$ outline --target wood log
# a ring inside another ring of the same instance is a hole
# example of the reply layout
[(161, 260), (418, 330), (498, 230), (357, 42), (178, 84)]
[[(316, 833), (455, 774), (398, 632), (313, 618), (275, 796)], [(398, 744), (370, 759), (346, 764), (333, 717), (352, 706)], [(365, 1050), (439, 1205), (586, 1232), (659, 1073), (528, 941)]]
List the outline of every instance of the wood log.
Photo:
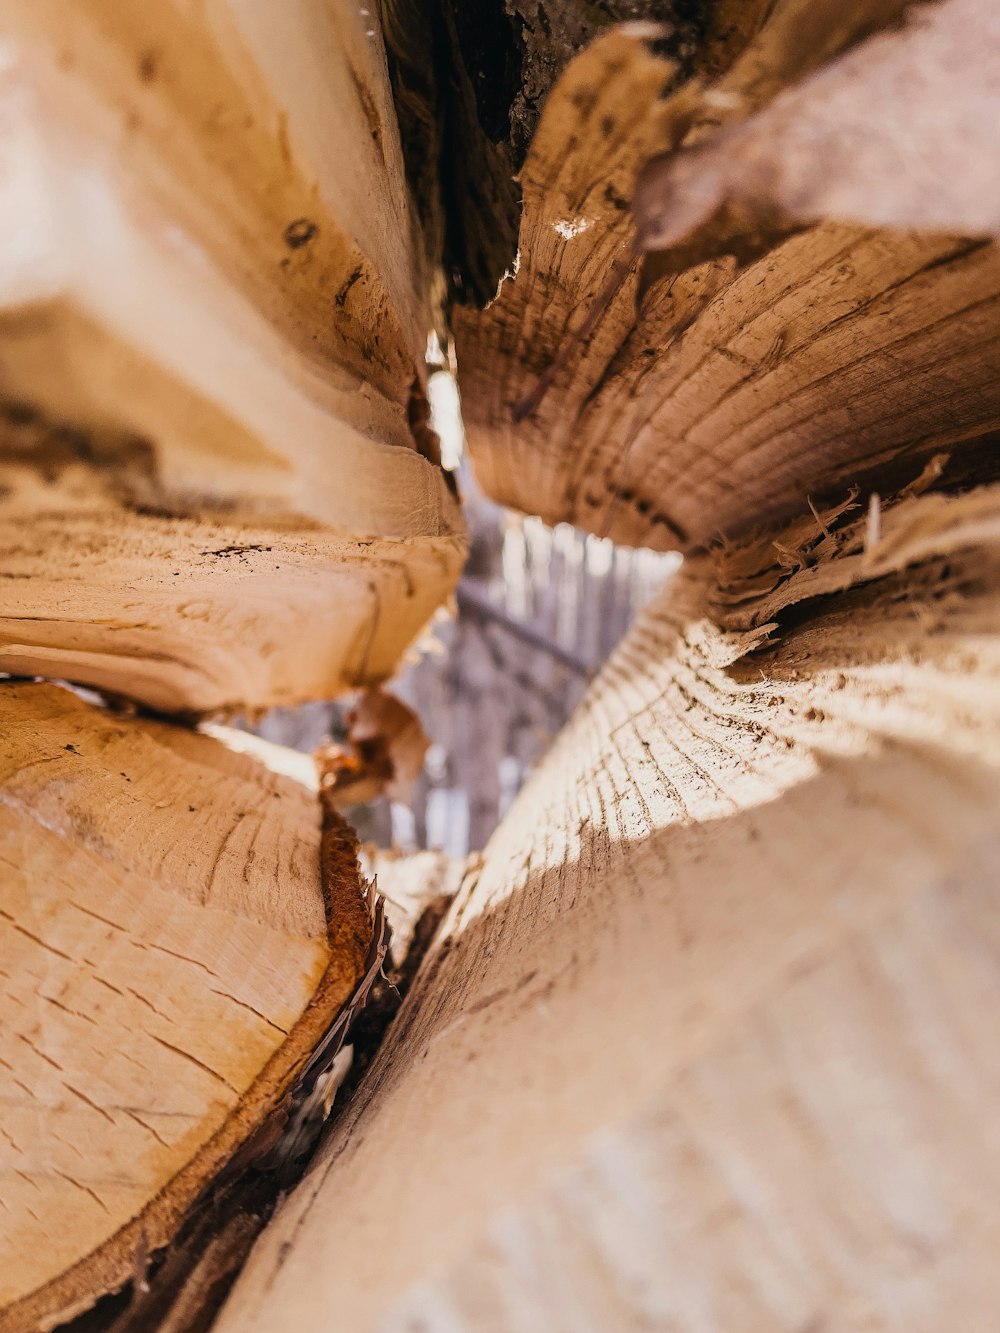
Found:
[(602, 0), (600, 6), (576, 0), (484, 0), (472, 6), (459, 0), (386, 0), (380, 9), (405, 152), (407, 174), (432, 256), (442, 264), (454, 299), (484, 304), (491, 300), (517, 249), (521, 169), (549, 91), (574, 56), (596, 38), (624, 20), (655, 20), (659, 50), (676, 62), (675, 81), (725, 66), (727, 50), (737, 49), (757, 19), (764, 0), (724, 0), (708, 5), (688, 0)]
[(273, 14), (253, 3), (164, 4), (142, 12), (123, 0), (7, 0), (0, 108), (6, 145), (0, 176), (4, 235), (0, 236), (0, 568), (7, 577), (0, 627), (0, 669), (68, 677), (166, 709), (195, 711), (296, 702), (385, 677), (458, 577), (462, 526), (424, 421), (425, 343), (434, 322), (432, 281), (412, 222), (379, 30), (349, 4), (302, 0)]
[(295, 1077), (353, 993), (365, 969), (371, 934), (370, 904), (353, 855), (321, 879), (318, 806), (308, 789), (206, 735), (111, 713), (52, 685), (0, 684), (0, 1068), (0, 1326), (8, 1333), (51, 1327), (139, 1274), (144, 1260), (171, 1239), (192, 1204), (233, 1157), (280, 1124)]
[[(174, 714), (264, 707), (381, 679), (456, 582), (462, 527), (427, 421), (425, 339), (452, 314), (472, 454), (495, 499), (629, 543), (688, 552), (684, 566), (627, 636), (476, 862), (398, 867), (416, 957), (447, 912), (383, 1045), (371, 1009), (365, 1073), (306, 1174), (279, 1206), (215, 1323), (216, 1333), (347, 1330), (733, 1329), (748, 1333), (981, 1333), (996, 1323), (1000, 1179), (992, 1116), (1000, 1075), (993, 1020), (1000, 966), (994, 891), (1000, 787), (1000, 485), (997, 481), (1000, 176), (988, 131), (1000, 101), (1000, 28), (988, 0), (725, 0), (607, 0), (606, 13), (652, 19), (607, 30), (567, 65), (568, 49), (606, 24), (583, 0), (391, 1), (370, 11), (339, 1), (5, 0), (0, 92), (0, 670), (69, 678)], [(32, 1333), (86, 1310), (86, 1333), (204, 1333), (258, 1223), (227, 1192), (280, 1143), (297, 1158), (303, 1108), (319, 1120), (335, 1090), (311, 1082), (382, 964), (370, 892), (328, 786), (321, 832), (315, 791), (264, 764), (265, 747), (132, 715), (49, 684), (0, 681), (0, 1062), (0, 1330)], [(490, 287), (508, 250), (510, 272), (485, 310), (442, 306)], [(455, 717), (489, 731), (489, 689)], [(500, 801), (498, 770), (480, 788), (484, 820)]]
[[(654, 48), (655, 31), (626, 27), (598, 41), (572, 63), (548, 100), (522, 174), (524, 199), (517, 263), (486, 310), (457, 312), (456, 336), (467, 431), (479, 480), (496, 500), (630, 544), (690, 549), (791, 513), (849, 480), (884, 487), (899, 456), (990, 440), (1000, 424), (996, 323), (1000, 262), (995, 244), (999, 179), (990, 142), (1000, 64), (1000, 34), (989, 0), (909, 7), (907, 24), (852, 46), (908, 7), (894, 3), (810, 4), (779, 3), (742, 53), (715, 81), (702, 79), (661, 100), (671, 69)], [(635, 179), (653, 157), (639, 194), (637, 232), (630, 211)]]
[(692, 560), (633, 629), (508, 815), (470, 877), (361, 1094), (259, 1243), (216, 1328), (223, 1333), (290, 1327), (367, 1329), (540, 1330), (579, 1328), (797, 1331), (822, 1328), (927, 1331), (990, 1328), (1000, 1295), (993, 1256), (1000, 1223), (992, 1109), (1000, 1072), (993, 1018), (1000, 964), (994, 893), (1000, 772), (1000, 489), (921, 495), (927, 476), (881, 513), (848, 503), (714, 556)]

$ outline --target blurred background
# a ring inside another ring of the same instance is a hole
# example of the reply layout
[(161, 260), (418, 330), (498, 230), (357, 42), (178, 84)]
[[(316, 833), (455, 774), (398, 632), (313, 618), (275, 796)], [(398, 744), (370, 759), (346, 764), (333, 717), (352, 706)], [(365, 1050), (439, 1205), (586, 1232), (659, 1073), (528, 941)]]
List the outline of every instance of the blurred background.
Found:
[[(528, 775), (634, 617), (679, 565), (680, 556), (622, 547), (564, 524), (552, 527), (501, 508), (481, 496), (464, 453), (460, 408), (453, 375), (441, 370), (430, 379), (434, 427), (441, 438), (443, 462), (457, 473), (470, 532), (470, 555), (451, 610), (442, 613), (411, 653), (408, 665), (387, 687), (415, 711), (432, 741), (423, 772), (416, 782), (410, 806), (382, 799), (347, 812), (363, 840), (407, 852), (434, 848), (456, 858), (482, 848)], [(249, 729), (273, 742), (310, 752), (328, 738), (342, 738), (350, 700), (273, 710)]]

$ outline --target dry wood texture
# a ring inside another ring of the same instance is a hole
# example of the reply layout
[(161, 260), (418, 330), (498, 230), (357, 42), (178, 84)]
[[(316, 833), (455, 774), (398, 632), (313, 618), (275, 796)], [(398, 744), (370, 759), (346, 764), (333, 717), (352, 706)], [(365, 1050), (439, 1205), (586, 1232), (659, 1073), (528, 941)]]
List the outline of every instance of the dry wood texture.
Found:
[[(882, 469), (905, 449), (930, 452), (988, 436), (1000, 426), (1000, 345), (996, 337), (1000, 260), (994, 244), (999, 177), (991, 137), (1000, 90), (1000, 33), (990, 0), (955, 0), (928, 6), (897, 3), (813, 4), (784, 0), (727, 72), (660, 99), (671, 72), (643, 28), (622, 28), (577, 57), (549, 98), (523, 171), (524, 204), (517, 264), (486, 311), (458, 313), (457, 346), (468, 435), (479, 478), (490, 495), (516, 507), (627, 542), (661, 549), (693, 547), (799, 510), (808, 496)], [(906, 10), (908, 23), (850, 50), (814, 73), (817, 65)], [(629, 210), (637, 171), (659, 153), (641, 191), (638, 237)]]
[[(0, 174), (0, 572), (7, 575), (0, 627), (0, 668), (69, 676), (170, 708), (197, 710), (295, 701), (384, 676), (458, 576), (460, 521), (421, 421), (430, 282), (414, 236), (378, 26), (349, 4), (304, 0), (277, 9), (249, 1), (137, 6), (123, 0), (4, 0), (0, 114), (5, 139)], [(280, 602), (278, 621), (261, 614)]]
[(994, 1259), (1000, 1223), (994, 1107), (1000, 1076), (995, 1029), (1000, 953), (995, 888), (1000, 761), (1000, 491), (916, 495), (917, 486), (880, 518), (860, 507), (823, 512), (717, 558), (692, 561), (633, 629), (488, 846), (481, 870), (469, 877), (361, 1097), (257, 1247), (218, 1326), (220, 1333), (328, 1329), (332, 1310), (342, 1328), (525, 1330), (660, 1328), (776, 1333), (826, 1328), (914, 1333), (992, 1329), (1000, 1293)]
[(667, 249), (688, 239), (691, 233), (725, 210), (747, 230), (780, 217), (784, 222), (815, 222), (827, 216), (868, 225), (1000, 236), (1000, 178), (993, 155), (996, 108), (1000, 93), (1000, 13), (984, 0), (951, 0), (912, 11), (906, 31), (877, 36), (777, 98), (757, 115), (655, 165), (645, 172), (637, 201), (640, 240), (645, 249)]
[(0, 502), (0, 670), (72, 679), (135, 698), (162, 710), (203, 712), (296, 703), (312, 698), (326, 698), (350, 686), (385, 679), (456, 579), (462, 558), (462, 543), (429, 518), (427, 535), (419, 539), (355, 538), (315, 523), (219, 513), (130, 515), (96, 481), (88, 466), (69, 462), (51, 486), (39, 480), (34, 460), (4, 469), (7, 497)]
[[(1000, 925), (995, 898), (1000, 790), (1000, 292), (999, 21), (994, 0), (717, 0), (609, 0), (608, 13), (671, 18), (613, 28), (564, 68), (568, 50), (605, 19), (577, 1), (493, 0), (478, 14), (451, 0), (387, 0), (384, 52), (380, 12), (340, 0), (0, 0), (0, 671), (68, 678), (178, 714), (293, 703), (384, 678), (456, 581), (465, 539), (427, 418), (425, 347), (443, 296), (488, 287), (523, 198), (517, 258), (488, 308), (454, 313), (471, 452), (493, 498), (628, 543), (695, 554), (632, 629), (478, 860), (395, 867), (413, 970), (460, 874), (460, 890), (388, 1037), (312, 1168), (277, 1211), (223, 1310), (216, 1333), (610, 1329), (669, 1328), (680, 1333), (992, 1333), (1000, 1303), (1000, 1168), (994, 1110), (1000, 1090)], [(371, 986), (364, 1065), (397, 1001), (377, 979), (383, 930), (334, 799), (412, 776), (415, 724), (356, 728), (335, 772), (366, 779), (314, 790), (262, 763), (264, 748), (116, 712), (58, 687), (6, 679), (0, 699), (0, 1329), (35, 1333), (142, 1273), (146, 1255), (182, 1237), (124, 1319), (202, 1331), (254, 1220), (227, 1203), (235, 1174), (280, 1139), (292, 1161), (336, 1089), (319, 1071)], [(416, 226), (390, 87), (401, 105), (410, 186), (428, 186)], [(485, 687), (476, 726), (497, 729)], [(469, 583), (465, 607), (497, 615)]]
[(305, 788), (205, 735), (115, 715), (52, 685), (0, 684), (0, 1085), (0, 1326), (8, 1333), (48, 1326), (131, 1277), (151, 1251), (169, 1239), (189, 1205), (274, 1109), (363, 974), (371, 924), (356, 864), (320, 885), (320, 837), (316, 801)]

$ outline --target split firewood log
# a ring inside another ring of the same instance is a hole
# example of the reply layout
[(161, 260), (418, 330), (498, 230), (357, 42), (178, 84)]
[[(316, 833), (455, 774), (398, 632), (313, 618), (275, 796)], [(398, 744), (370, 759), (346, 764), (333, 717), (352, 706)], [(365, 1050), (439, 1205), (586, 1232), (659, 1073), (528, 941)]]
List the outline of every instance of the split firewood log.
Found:
[(298, 1074), (363, 978), (372, 937), (372, 907), (346, 824), (328, 835), (321, 875), (319, 808), (308, 789), (213, 739), (175, 726), (124, 717), (49, 685), (0, 683), (0, 977), (2, 1098), (0, 1102), (0, 1325), (5, 1331), (49, 1327), (132, 1278), (142, 1261), (168, 1242), (188, 1210), (236, 1152), (284, 1125)]
[[(999, 170), (991, 136), (1000, 108), (1000, 28), (990, 0), (504, 0), (292, 1), (276, 7), (245, 0), (3, 0), (0, 84), (0, 671), (71, 679), (173, 714), (255, 708), (379, 684), (456, 581), (464, 540), (425, 401), (425, 341), (451, 323), (472, 458), (493, 499), (627, 543), (687, 552), (683, 570), (638, 620), (477, 861), (412, 924), (418, 954), (435, 936), (394, 1023), (306, 1174), (279, 1205), (219, 1314), (216, 1333), (433, 1328), (475, 1331), (577, 1328), (912, 1333), (992, 1330), (999, 1305), (996, 1006), (1000, 960), (995, 894), (1000, 794)], [(35, 1333), (115, 1292), (121, 1333), (203, 1333), (263, 1218), (225, 1211), (225, 1184), (335, 1095), (331, 1052), (377, 975), (385, 938), (335, 798), (405, 776), (376, 724), (318, 794), (265, 766), (260, 747), (121, 712), (50, 684), (0, 682), (0, 1155), (0, 1329)], [(161, 1287), (142, 1290), (152, 1252)]]
[(721, 1328), (764, 1333), (826, 1327), (931, 1332), (989, 1328), (1000, 1297), (994, 1251), (1000, 1228), (1000, 1183), (992, 1109), (1000, 1076), (996, 1023), (1000, 951), (995, 899), (1000, 750), (1000, 492), (914, 493), (881, 508), (847, 502), (688, 565), (634, 627), (513, 807), (465, 884), (364, 1089), (258, 1244), (217, 1326), (220, 1333), (329, 1327), (399, 1329)]
[(195, 712), (294, 703), (385, 678), (455, 582), (462, 557), (461, 523), (425, 419), (425, 344), (436, 319), (429, 274), (409, 202), (378, 24), (348, 4), (304, 0), (270, 13), (250, 3), (137, 7), (125, 0), (5, 0), (0, 103), (5, 145), (0, 171), (0, 573), (0, 670), (73, 679), (168, 710)]
[(456, 335), (468, 439), (481, 482), (493, 499), (630, 544), (689, 549), (791, 513), (847, 478), (883, 487), (902, 481), (892, 462), (905, 452), (975, 448), (1000, 427), (997, 319), (1000, 267), (996, 245), (1000, 175), (991, 139), (1000, 87), (1000, 29), (991, 0), (953, 0), (928, 6), (888, 0), (782, 0), (722, 71), (675, 87), (673, 65), (657, 53), (655, 28), (625, 27), (599, 40), (571, 64), (547, 100), (521, 176), (524, 200), (516, 262), (487, 309), (457, 311)]

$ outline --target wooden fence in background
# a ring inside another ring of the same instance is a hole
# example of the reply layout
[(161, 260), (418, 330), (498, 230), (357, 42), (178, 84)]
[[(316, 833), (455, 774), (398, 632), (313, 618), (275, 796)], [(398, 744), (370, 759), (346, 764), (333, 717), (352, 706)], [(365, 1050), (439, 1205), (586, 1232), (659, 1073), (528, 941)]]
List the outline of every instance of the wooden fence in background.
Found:
[[(436, 623), (418, 655), (391, 688), (415, 709), (433, 741), (424, 771), (417, 783), (411, 807), (384, 804), (351, 813), (362, 837), (406, 851), (437, 847), (457, 857), (482, 847), (531, 769), (570, 714), (590, 678), (622, 636), (636, 613), (677, 567), (679, 557), (625, 548), (563, 524), (551, 529), (537, 519), (520, 517), (482, 500), (467, 481), (465, 491), (472, 542), (469, 562), (458, 589), (454, 616)], [(274, 710), (256, 729), (267, 738), (308, 751), (337, 729), (339, 705), (318, 704), (295, 710)]]

